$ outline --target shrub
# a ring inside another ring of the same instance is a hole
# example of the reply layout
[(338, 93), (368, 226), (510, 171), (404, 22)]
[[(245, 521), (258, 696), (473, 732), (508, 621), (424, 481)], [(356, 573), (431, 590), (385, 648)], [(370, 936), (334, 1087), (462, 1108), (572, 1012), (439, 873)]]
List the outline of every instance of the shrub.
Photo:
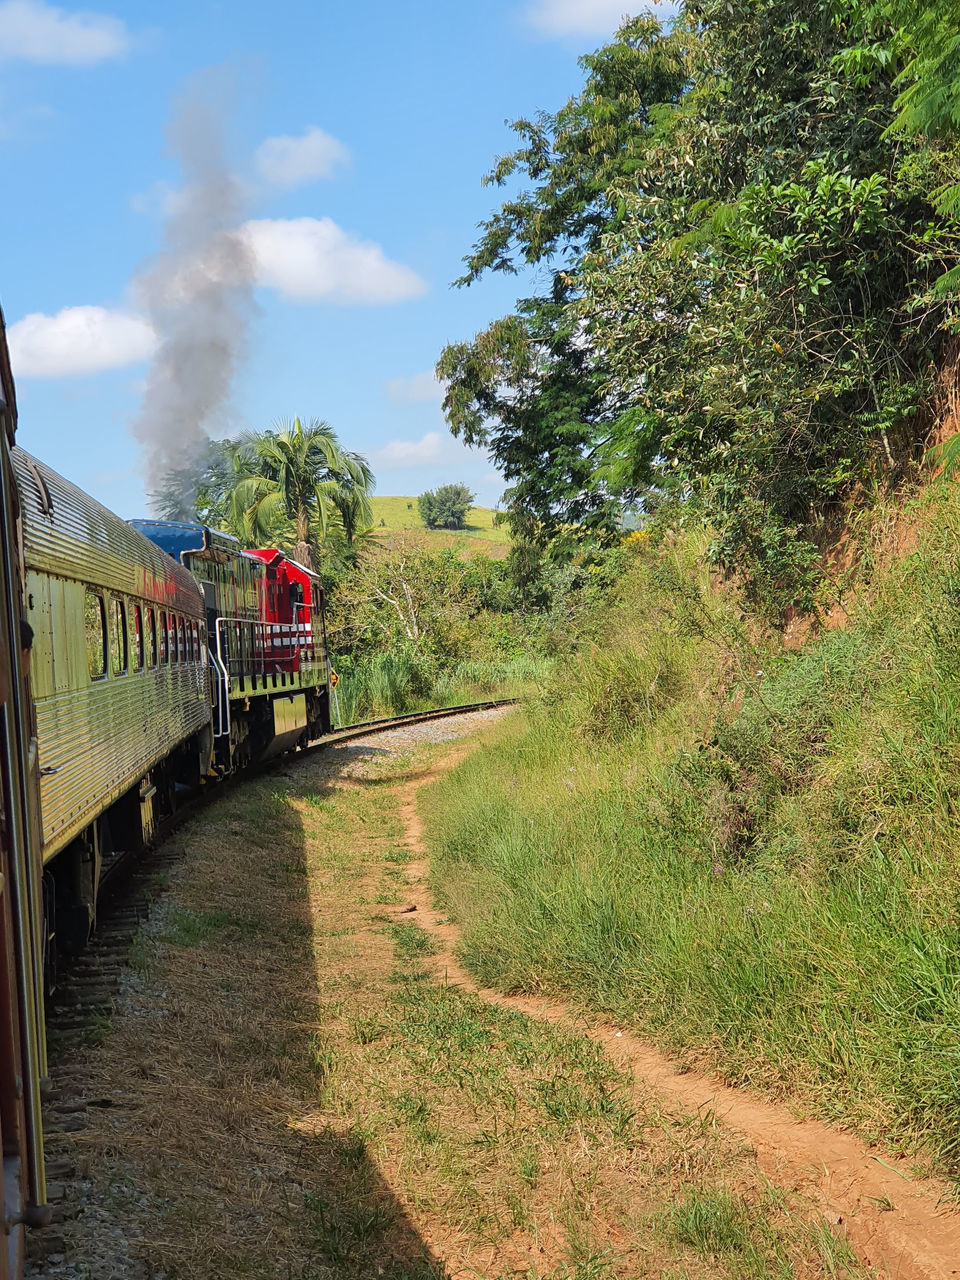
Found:
[(474, 501), (476, 496), (463, 484), (451, 484), (439, 487), (436, 491), (428, 491), (418, 497), (418, 505), (421, 517), (428, 528), (461, 529), (465, 527), (467, 511)]

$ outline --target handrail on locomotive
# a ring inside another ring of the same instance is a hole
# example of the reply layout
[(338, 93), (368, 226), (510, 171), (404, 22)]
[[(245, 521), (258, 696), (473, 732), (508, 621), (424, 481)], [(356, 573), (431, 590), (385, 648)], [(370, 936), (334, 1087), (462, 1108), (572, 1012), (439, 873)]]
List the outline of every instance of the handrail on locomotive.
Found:
[(277, 676), (282, 680), (306, 670), (318, 669), (318, 682), (325, 683), (324, 656), (316, 644), (310, 604), (295, 604), (293, 608), (295, 622), (267, 622), (234, 616), (222, 616), (216, 619), (214, 643), (210, 647), (211, 664), (215, 669), (215, 737), (227, 737), (230, 732), (230, 678), (251, 678), (254, 688), (259, 679), (262, 688), (277, 687)]

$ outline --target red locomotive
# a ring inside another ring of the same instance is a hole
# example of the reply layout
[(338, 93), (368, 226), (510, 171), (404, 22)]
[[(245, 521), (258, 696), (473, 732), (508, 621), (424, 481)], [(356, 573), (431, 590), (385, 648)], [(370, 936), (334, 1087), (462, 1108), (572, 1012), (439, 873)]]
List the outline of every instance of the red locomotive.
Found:
[(323, 589), (319, 577), (276, 550), (244, 551), (231, 535), (195, 524), (157, 521), (131, 521), (132, 526), (188, 569), (198, 581), (204, 598), (214, 690), (213, 764), (223, 774), (320, 737), (331, 728), (330, 695), (330, 664), (325, 642)]

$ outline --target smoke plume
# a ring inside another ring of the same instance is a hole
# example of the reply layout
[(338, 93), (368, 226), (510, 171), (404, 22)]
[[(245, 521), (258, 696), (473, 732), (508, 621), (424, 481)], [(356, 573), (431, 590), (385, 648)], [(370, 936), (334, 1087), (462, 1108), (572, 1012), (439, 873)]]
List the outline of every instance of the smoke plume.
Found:
[(169, 141), (182, 169), (182, 187), (170, 199), (163, 252), (135, 281), (136, 295), (151, 319), (159, 339), (132, 432), (145, 449), (145, 474), (156, 484), (172, 473), (189, 475), (207, 454), (210, 429), (219, 422), (229, 399), (233, 374), (245, 349), (247, 329), (253, 310), (253, 256), (239, 229), (243, 216), (244, 192), (225, 157), (222, 124), (224, 110), (215, 74), (201, 85), (195, 82), (179, 102), (168, 130)]

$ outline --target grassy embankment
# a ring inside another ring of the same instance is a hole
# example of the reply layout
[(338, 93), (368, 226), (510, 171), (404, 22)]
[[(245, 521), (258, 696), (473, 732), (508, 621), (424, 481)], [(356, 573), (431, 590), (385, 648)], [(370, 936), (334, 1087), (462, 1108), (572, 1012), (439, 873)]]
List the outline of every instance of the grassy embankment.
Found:
[(609, 623), (609, 637), (529, 712), (515, 719), (435, 789), (428, 805), (437, 889), (465, 930), (463, 958), (481, 979), (505, 989), (562, 992), (638, 1028), (692, 1062), (710, 1063), (730, 1079), (805, 1098), (815, 1109), (880, 1141), (924, 1152), (942, 1168), (960, 1174), (960, 496), (942, 488), (927, 496), (913, 532), (914, 549), (891, 565), (865, 559), (858, 606), (846, 625), (792, 652), (773, 639), (751, 644), (734, 591), (715, 588), (690, 542), (645, 550)]

